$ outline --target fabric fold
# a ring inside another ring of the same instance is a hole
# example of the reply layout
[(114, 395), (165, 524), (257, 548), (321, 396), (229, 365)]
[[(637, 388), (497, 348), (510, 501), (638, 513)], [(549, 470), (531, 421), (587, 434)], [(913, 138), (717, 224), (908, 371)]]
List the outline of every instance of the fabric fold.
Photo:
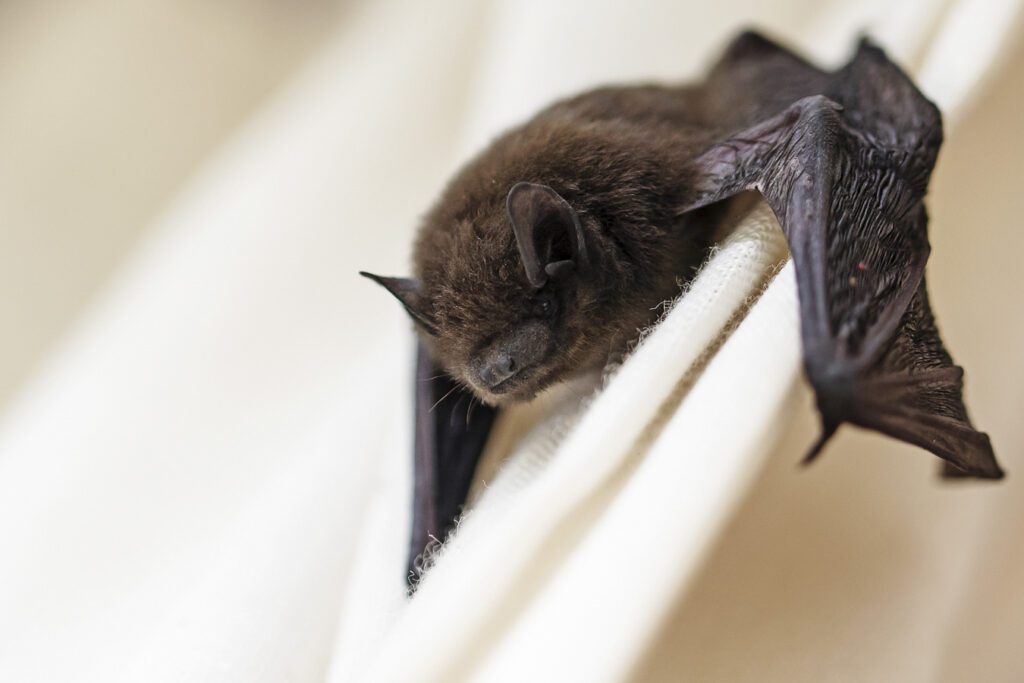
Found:
[[(571, 423), (557, 413), (524, 440), (524, 448), (509, 460), (446, 545), (411, 602), (381, 646), (364, 679), (373, 680), (457, 680), (469, 674), (475, 659), (485, 654), (537, 596), (536, 592), (570, 557), (581, 538), (606, 513), (605, 508), (647, 449), (664, 403), (671, 413), (690, 385), (692, 373), (700, 373), (709, 349), (786, 256), (785, 241), (769, 208), (761, 202), (744, 217), (663, 319), (623, 364), (593, 401), (577, 401)], [(457, 615), (441, 632), (430, 627), (440, 613)], [(515, 495), (504, 494), (507, 487), (515, 487)]]

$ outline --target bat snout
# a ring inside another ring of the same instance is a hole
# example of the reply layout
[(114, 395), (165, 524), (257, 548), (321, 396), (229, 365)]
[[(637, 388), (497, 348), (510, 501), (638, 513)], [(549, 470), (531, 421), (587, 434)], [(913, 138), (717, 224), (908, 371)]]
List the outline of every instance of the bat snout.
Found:
[(488, 389), (492, 391), (499, 389), (501, 385), (515, 376), (519, 369), (519, 365), (511, 352), (503, 349), (489, 355), (481, 364), (478, 371), (478, 377), (481, 383)]
[(545, 375), (543, 366), (530, 362), (529, 358), (516, 353), (514, 349), (506, 349), (494, 353), (479, 356), (470, 364), (466, 378), (479, 398), (486, 403), (493, 405), (516, 403), (532, 399), (542, 387)]
[(469, 370), (473, 383), (495, 399), (499, 396), (506, 398), (512, 398), (530, 385), (548, 352), (550, 335), (541, 323), (533, 321), (517, 327), (479, 352), (469, 366)]

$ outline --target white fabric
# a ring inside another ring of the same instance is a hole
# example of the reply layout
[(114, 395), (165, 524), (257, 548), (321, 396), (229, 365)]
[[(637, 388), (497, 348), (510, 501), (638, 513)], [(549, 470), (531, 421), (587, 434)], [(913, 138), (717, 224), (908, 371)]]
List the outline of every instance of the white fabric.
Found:
[[(795, 324), (765, 326), (772, 314), (790, 322), (796, 311), (790, 274), (712, 360), (706, 374), (700, 372), (706, 350), (786, 255), (785, 242), (769, 210), (763, 204), (746, 217), (659, 326), (634, 353), (593, 403), (568, 395), (568, 402), (586, 408), (577, 421), (563, 414), (539, 425), (460, 526), (457, 537), (424, 580), (408, 611), (377, 651), (368, 680), (458, 680), (473, 672), (475, 663), (486, 654), (492, 658), (477, 675), (484, 680), (534, 680), (545, 673), (552, 679), (617, 680), (634, 655), (623, 643), (642, 643), (635, 633), (660, 618), (665, 594), (673, 594), (695, 557), (702, 553), (723, 507), (742, 492), (735, 470), (756, 467), (750, 456), (763, 451), (769, 418), (776, 418), (800, 363)], [(603, 620), (601, 631), (572, 629), (597, 593), (614, 602), (612, 583), (627, 574), (641, 580), (629, 583), (628, 598)], [(733, 448), (738, 464), (711, 470), (700, 465), (708, 456), (731, 452), (722, 433), (705, 427), (724, 412), (748, 425), (731, 436), (762, 448)], [(750, 411), (737, 410), (731, 387), (760, 367), (770, 351), (776, 353), (767, 381), (756, 383), (765, 396), (751, 396)], [(729, 376), (729, 382), (697, 380), (684, 405), (661, 429), (651, 424), (681, 401), (695, 376)], [(559, 652), (597, 646), (585, 664), (556, 657)], [(379, 563), (371, 546), (360, 549), (361, 561), (378, 565), (377, 575), (394, 575), (394, 569)], [(341, 657), (366, 655), (365, 644), (340, 642)], [(678, 539), (679, 558), (656, 542), (660, 533)], [(350, 633), (366, 627), (366, 616), (350, 609)], [(438, 614), (459, 615), (442, 630), (431, 628)], [(637, 558), (648, 557), (653, 545), (661, 555), (660, 562), (637, 565)], [(504, 631), (497, 653), (485, 634)], [(336, 680), (351, 680), (355, 671), (340, 667)], [(619, 647), (600, 648), (597, 639), (619, 643)], [(654, 572), (655, 576), (634, 576), (641, 567)], [(622, 627), (633, 635), (622, 640)]]
[[(0, 427), (0, 681), (293, 681), (375, 679), (639, 680), (1020, 680), (1024, 675), (1016, 647), (1024, 625), (1022, 498), (1011, 475), (1023, 465), (1019, 386), (1024, 386), (1024, 325), (999, 311), (1018, 311), (1021, 196), (1015, 160), (1024, 152), (1019, 135), (1021, 2), (958, 1), (894, 7), (890, 2), (669, 3), (401, 3), (396, 0), (356, 7), (331, 47), (199, 176), (153, 232), (88, 319), (8, 413)], [(746, 265), (720, 278), (715, 296), (697, 284), (665, 322), (693, 320), (693, 328), (659, 327), (572, 430), (571, 400), (524, 445), (537, 466), (500, 473), (412, 602), (400, 594), (408, 484), (408, 328), (397, 307), (354, 275), (359, 268), (401, 273), (415, 221), (462, 154), (555, 96), (602, 81), (692, 77), (739, 26), (758, 23), (815, 57), (837, 64), (865, 27), (914, 70), (952, 122), (931, 200), (934, 253), (928, 275), (945, 337), (969, 373), (967, 400), (1012, 473), (1005, 486), (949, 489), (930, 478), (934, 463), (918, 450), (845, 429), (817, 466), (797, 473), (793, 465), (816, 429), (805, 389), (786, 402), (799, 375), (792, 277), (783, 270), (713, 357), (701, 359), (680, 409), (635, 449), (637, 431), (777, 260), (767, 241), (736, 241), (716, 257)], [(616, 410), (651, 375), (658, 378), (627, 411)], [(772, 449), (773, 425), (785, 437)]]

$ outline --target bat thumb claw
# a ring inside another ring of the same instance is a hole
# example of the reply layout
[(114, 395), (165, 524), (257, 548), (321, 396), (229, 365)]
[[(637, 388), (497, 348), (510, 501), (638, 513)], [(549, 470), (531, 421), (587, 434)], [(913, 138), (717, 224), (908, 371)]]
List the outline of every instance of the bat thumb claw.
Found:
[(802, 460), (800, 465), (805, 467), (811, 464), (821, 453), (824, 447), (838, 429), (841, 422), (823, 419), (822, 424), (822, 432), (820, 437), (812, 446)]

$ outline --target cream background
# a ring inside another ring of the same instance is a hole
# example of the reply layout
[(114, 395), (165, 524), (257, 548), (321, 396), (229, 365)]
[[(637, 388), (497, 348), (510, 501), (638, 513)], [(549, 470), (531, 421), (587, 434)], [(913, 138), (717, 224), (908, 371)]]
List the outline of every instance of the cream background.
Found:
[[(796, 476), (792, 463), (814, 432), (806, 394), (797, 399), (794, 423), (775, 452), (756, 454), (762, 469), (733, 517), (721, 510), (709, 555), (694, 553), (673, 607), (633, 667), (640, 679), (689, 673), (695, 680), (1019, 680), (1024, 603), (1016, 582), (1022, 571), (1020, 471), (1024, 433), (1019, 417), (1024, 371), (1020, 289), (1019, 106), (1024, 100), (1024, 61), (1015, 2), (777, 3), (600, 5), (577, 3), (452, 3), (429, 7), (389, 1), (353, 6), (326, 36), (325, 49), (193, 176), (189, 171), (229, 123), (212, 126), (177, 169), (149, 176), (136, 156), (124, 162), (125, 196), (144, 207), (119, 223), (122, 236), (178, 184), (184, 187), (123, 262), (116, 246), (89, 260), (93, 287), (118, 260), (119, 275), (6, 409), (0, 431), (0, 678), (12, 680), (322, 680), (338, 662), (339, 624), (356, 612), (354, 549), (386, 506), (380, 490), (401, 488), (407, 473), (380, 466), (405, 454), (407, 415), (388, 409), (405, 386), (406, 326), (399, 313), (352, 275), (359, 268), (401, 272), (414, 221), (458, 160), (496, 130), (563, 92), (604, 80), (692, 76), (738, 25), (757, 23), (825, 61), (841, 60), (857, 29), (869, 27), (945, 107), (951, 126), (930, 194), (933, 252), (927, 275), (945, 340), (967, 372), (968, 401), (977, 424), (989, 432), (1012, 478), (1000, 486), (938, 486), (927, 455), (876, 436), (845, 429), (820, 464)], [(75, 176), (53, 185), (49, 173), (4, 167), (2, 189), (21, 182), (44, 198), (4, 203), (35, 217), (81, 184)], [(23, 334), (21, 363), (62, 326), (79, 303), (76, 286), (52, 293), (56, 313)], [(40, 243), (17, 233), (29, 222), (4, 220), (3, 236), (24, 247), (2, 250), (12, 263), (31, 265)], [(53, 279), (44, 268), (24, 266), (4, 305), (27, 306), (23, 289)], [(99, 169), (85, 175), (109, 191), (89, 223), (100, 232), (119, 182)], [(628, 575), (594, 593), (613, 618), (616, 594), (630, 595)], [(125, 109), (122, 129), (127, 150), (142, 112)], [(49, 82), (19, 70), (16, 81), (29, 92)], [(668, 518), (647, 531), (679, 544)], [(101, 19), (76, 30), (91, 39), (111, 26)], [(572, 650), (558, 665), (585, 667), (586, 652)], [(54, 240), (54, 253), (85, 254), (77, 243)], [(53, 144), (52, 157), (68, 164), (78, 152)]]
[(0, 406), (4, 406), (110, 278), (118, 263), (191, 174), (249, 114), (307, 58), (345, 14), (345, 6), (335, 0), (221, 0), (213, 3), (194, 0), (8, 0), (0, 4), (0, 236)]

